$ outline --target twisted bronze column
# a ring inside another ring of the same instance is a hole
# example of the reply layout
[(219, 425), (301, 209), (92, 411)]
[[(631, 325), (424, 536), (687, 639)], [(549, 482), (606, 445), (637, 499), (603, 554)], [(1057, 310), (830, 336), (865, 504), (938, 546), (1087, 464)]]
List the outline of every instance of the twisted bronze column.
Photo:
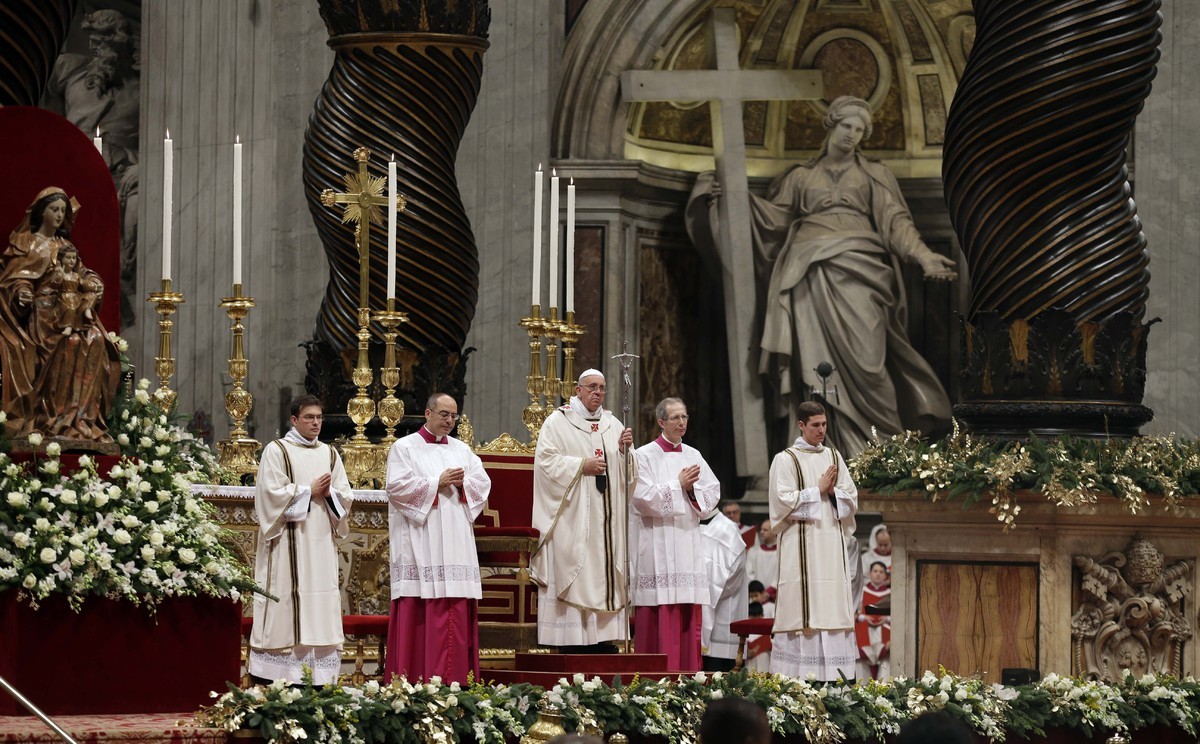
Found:
[(22, 105), (37, 106), (67, 34), (78, 0), (9, 0), (0, 4), (0, 74), (0, 106)]
[[(462, 204), (455, 175), (456, 152), (478, 96), (490, 14), (486, 0), (464, 0), (453, 4), (428, 0), (318, 0), (336, 55), (330, 75), (318, 97), (304, 138), (303, 169), (306, 197), (330, 264), (330, 279), (318, 316), (310, 351), (307, 387), (326, 398), (327, 410), (341, 410), (348, 389), (340, 356), (357, 345), (359, 294), (359, 263), (354, 231), (341, 223), (339, 213), (321, 206), (319, 196), (324, 189), (340, 190), (354, 151), (363, 146), (378, 156), (369, 163), (370, 174), (384, 177), (388, 158), (394, 154), (399, 166), (399, 189), (407, 199), (407, 208), (399, 216), (397, 309), (406, 312), (411, 321), (399, 329), (399, 344), (415, 354), (417, 366), (432, 354), (444, 368), (446, 358), (453, 359), (451, 379), (438, 381), (441, 389), (462, 394), (462, 347), (476, 308), (479, 263), (474, 237)], [(370, 308), (385, 307), (386, 230), (371, 231)], [(380, 328), (374, 327), (372, 357), (381, 357)], [(411, 402), (427, 391), (405, 390)], [(414, 380), (411, 364), (401, 380)]]
[(1147, 324), (1143, 323), (1149, 280), (1147, 246), (1131, 195), (1126, 162), (1135, 119), (1148, 95), (1159, 55), (1160, 0), (975, 0), (976, 40), (949, 114), (943, 171), (950, 215), (971, 271), (971, 305), (963, 326), (963, 402), (955, 408), (972, 429), (992, 434), (1023, 435), (1033, 431), (1102, 435), (1108, 433), (1133, 434), (1153, 413), (1140, 404), (1144, 387)]

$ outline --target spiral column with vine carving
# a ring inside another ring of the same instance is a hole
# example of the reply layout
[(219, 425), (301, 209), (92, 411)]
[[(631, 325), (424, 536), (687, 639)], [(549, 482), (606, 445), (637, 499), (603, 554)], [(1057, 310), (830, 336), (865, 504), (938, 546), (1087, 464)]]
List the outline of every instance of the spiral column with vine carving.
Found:
[(0, 66), (0, 106), (20, 105), (37, 106), (66, 36), (77, 4), (76, 0), (7, 0), (0, 4), (0, 59), (5, 60)]
[(1128, 180), (1127, 153), (1136, 117), (1149, 93), (1159, 54), (1160, 0), (975, 0), (976, 40), (949, 114), (943, 171), (949, 213), (969, 265), (971, 281), (970, 312), (963, 325), (963, 402), (955, 409), (974, 429), (996, 433), (1049, 429), (1085, 434), (1132, 433), (1153, 414), (1140, 404), (1144, 389), (1147, 324), (1143, 323), (1149, 284), (1148, 255)]
[[(317, 99), (305, 136), (302, 165), (306, 197), (330, 264), (330, 279), (316, 322), (315, 342), (336, 352), (356, 347), (359, 297), (359, 260), (353, 228), (341, 223), (341, 214), (320, 204), (322, 189), (343, 189), (343, 175), (354, 169), (351, 153), (360, 146), (372, 152), (369, 170), (373, 176), (386, 176), (387, 162), (393, 153), (398, 163), (400, 192), (407, 198), (407, 208), (399, 214), (397, 309), (407, 312), (411, 321), (400, 328), (398, 343), (419, 353), (435, 349), (458, 358), (476, 309), (479, 261), (473, 233), (464, 209), (455, 174), (456, 153), (479, 93), (490, 13), (486, 0), (447, 3), (430, 0), (318, 0), (335, 54), (333, 68)], [(372, 308), (384, 307), (386, 291), (386, 225), (371, 226), (370, 300)], [(328, 377), (344, 376), (336, 353), (326, 360)], [(310, 350), (309, 377), (313, 378), (314, 355)], [(379, 329), (375, 329), (372, 345), (378, 345)]]

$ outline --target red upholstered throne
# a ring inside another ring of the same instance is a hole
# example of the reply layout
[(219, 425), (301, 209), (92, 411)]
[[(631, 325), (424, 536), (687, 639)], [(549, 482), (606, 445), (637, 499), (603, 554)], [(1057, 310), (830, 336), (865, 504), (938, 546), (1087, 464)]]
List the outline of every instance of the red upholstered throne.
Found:
[(480, 645), (482, 649), (511, 649), (523, 652), (536, 644), (536, 589), (530, 580), (528, 568), (530, 556), (538, 544), (539, 532), (532, 526), (533, 455), (519, 443), (502, 438), (477, 451), (493, 483), (488, 505), (475, 524), (476, 544), (483, 576), (483, 595), (479, 605)]

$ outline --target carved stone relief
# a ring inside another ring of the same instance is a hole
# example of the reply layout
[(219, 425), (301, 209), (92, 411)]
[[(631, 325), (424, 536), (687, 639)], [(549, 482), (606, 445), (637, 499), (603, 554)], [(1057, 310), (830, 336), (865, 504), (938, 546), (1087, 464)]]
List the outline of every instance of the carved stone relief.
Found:
[(1183, 648), (1193, 635), (1192, 624), (1185, 612), (1185, 602), (1191, 595), (1190, 577), (1194, 561), (1179, 561), (1165, 567), (1163, 554), (1148, 540), (1136, 535), (1124, 552), (1111, 552), (1098, 559), (1076, 555), (1072, 562), (1081, 571), (1077, 606), (1071, 620), (1072, 642), (1072, 673), (1090, 678), (1110, 682), (1123, 678), (1127, 671), (1139, 678), (1147, 673), (1182, 675)]

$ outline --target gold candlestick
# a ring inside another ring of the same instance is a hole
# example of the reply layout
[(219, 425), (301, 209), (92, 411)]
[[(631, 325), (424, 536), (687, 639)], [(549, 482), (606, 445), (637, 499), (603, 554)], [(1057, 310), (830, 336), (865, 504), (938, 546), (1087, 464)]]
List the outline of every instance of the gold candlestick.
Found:
[(395, 310), (395, 298), (388, 298), (386, 310), (374, 313), (374, 319), (384, 327), (383, 337), (385, 341), (385, 357), (380, 379), (385, 388), (385, 397), (378, 403), (378, 413), (381, 420), (387, 428), (387, 432), (380, 445), (386, 450), (396, 438), (395, 428), (405, 413), (404, 403), (393, 394), (400, 381), (400, 374), (396, 361), (396, 348), (397, 328), (408, 320), (407, 313)]
[(377, 459), (376, 448), (365, 435), (365, 427), (375, 416), (375, 403), (368, 393), (368, 389), (374, 377), (369, 360), (370, 324), (371, 314), (369, 308), (359, 307), (358, 360), (352, 375), (352, 381), (357, 387), (356, 395), (349, 400), (346, 412), (355, 424), (355, 434), (341, 449), (348, 480), (356, 487), (365, 487), (371, 482)]
[(532, 305), (530, 316), (521, 319), (519, 325), (526, 330), (529, 336), (530, 361), (529, 372), (527, 376), (527, 391), (530, 396), (530, 403), (524, 408), (522, 417), (525, 425), (530, 434), (530, 445), (534, 446), (539, 436), (541, 425), (546, 415), (543, 407), (540, 403), (544, 385), (542, 371), (542, 345), (540, 339), (543, 328), (540, 305)]
[(550, 307), (549, 312), (549, 317), (543, 322), (542, 335), (547, 337), (546, 350), (547, 355), (545, 375), (543, 381), (543, 391), (546, 399), (543, 420), (558, 406), (558, 401), (561, 391), (561, 383), (558, 378), (557, 367), (557, 358), (558, 346), (555, 342), (560, 337), (562, 325), (559, 321), (557, 315), (558, 311), (556, 307)]
[(253, 407), (253, 396), (242, 385), (248, 374), (248, 362), (244, 353), (244, 320), (255, 305), (254, 298), (243, 296), (242, 284), (233, 284), (233, 296), (223, 298), (220, 306), (225, 309), (231, 321), (232, 341), (232, 352), (228, 362), (228, 373), (233, 382), (233, 389), (225, 395), (225, 406), (233, 424), (228, 438), (218, 443), (219, 462), (224, 467), (240, 475), (257, 473), (257, 454), (261, 445), (249, 435), (244, 425)]
[(162, 279), (162, 287), (160, 292), (151, 293), (147, 300), (156, 304), (156, 311), (160, 316), (160, 331), (159, 352), (155, 359), (155, 370), (160, 382), (160, 387), (153, 393), (159, 404), (166, 410), (173, 410), (176, 404), (177, 394), (170, 387), (170, 380), (175, 372), (175, 361), (171, 351), (171, 330), (174, 324), (170, 317), (175, 312), (178, 305), (184, 302), (183, 294), (172, 291), (171, 279)]
[(575, 345), (586, 332), (585, 326), (575, 324), (575, 312), (568, 310), (566, 314), (565, 322), (560, 326), (560, 336), (562, 341), (564, 357), (564, 371), (561, 383), (561, 394), (564, 399), (569, 399), (573, 393), (574, 387), (576, 383), (574, 365)]

